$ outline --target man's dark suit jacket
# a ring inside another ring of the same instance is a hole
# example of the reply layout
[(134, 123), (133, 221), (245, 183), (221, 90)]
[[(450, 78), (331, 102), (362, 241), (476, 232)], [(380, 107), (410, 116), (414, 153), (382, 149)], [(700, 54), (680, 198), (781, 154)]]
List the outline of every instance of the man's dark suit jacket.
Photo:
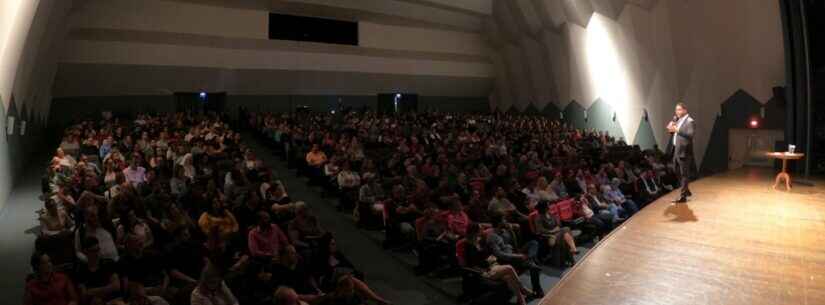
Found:
[(691, 117), (687, 117), (686, 119), (673, 136), (675, 137), (674, 154), (674, 159), (678, 158), (683, 160), (673, 160), (681, 162), (688, 157), (692, 162), (694, 157), (693, 139), (695, 128), (695, 122)]

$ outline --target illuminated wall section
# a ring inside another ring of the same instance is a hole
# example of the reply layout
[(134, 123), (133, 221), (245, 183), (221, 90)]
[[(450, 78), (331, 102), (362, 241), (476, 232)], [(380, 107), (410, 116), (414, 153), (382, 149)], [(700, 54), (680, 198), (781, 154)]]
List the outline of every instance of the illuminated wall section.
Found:
[[(684, 101), (698, 123), (695, 152), (700, 163), (706, 155), (726, 154), (717, 148), (728, 143), (711, 143), (711, 133), (725, 102), (745, 93), (764, 105), (772, 98), (772, 87), (785, 85), (783, 38), (778, 1), (724, 0), (545, 0), (517, 1), (497, 0), (493, 5), (493, 19), (501, 30), (495, 32), (494, 52), (511, 55), (520, 49), (525, 66), (521, 67), (495, 65), (497, 77), (506, 77), (509, 81), (495, 80), (498, 110), (507, 110), (503, 105), (526, 105), (532, 100), (542, 112), (551, 105), (563, 111), (581, 127), (592, 127), (607, 130), (633, 144), (640, 144), (646, 148), (656, 144), (664, 148), (670, 135), (663, 128), (672, 117), (674, 103)], [(584, 120), (584, 111), (600, 117)], [(544, 58), (535, 58), (538, 50)], [(535, 71), (539, 66), (545, 71)]]
[[(4, 0), (0, 2), (0, 100), (2, 104), (0, 111), (0, 175), (0, 209), (3, 208), (11, 190), (32, 155), (42, 148), (40, 135), (44, 128), (50, 102), (50, 91), (56, 68), (57, 52), (65, 30), (61, 25), (72, 6), (72, 1)], [(23, 120), (27, 121), (25, 135), (20, 135), (20, 124)], [(7, 135), (7, 129), (11, 125), (13, 133)], [(13, 125), (9, 119), (10, 116), (15, 118)]]

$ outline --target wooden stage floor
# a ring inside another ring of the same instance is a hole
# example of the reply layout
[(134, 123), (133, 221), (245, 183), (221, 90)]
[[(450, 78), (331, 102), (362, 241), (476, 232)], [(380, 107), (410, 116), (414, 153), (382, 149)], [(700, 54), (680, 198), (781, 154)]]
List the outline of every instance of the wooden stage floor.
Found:
[(541, 305), (655, 304), (670, 305), (734, 305), (783, 304), (804, 305), (825, 304), (825, 181), (815, 181), (815, 186), (795, 185), (791, 192), (771, 190), (774, 171), (757, 169), (741, 169), (697, 180), (690, 185), (694, 195), (687, 204), (671, 204), (677, 193), (666, 195), (642, 210), (604, 239), (570, 270), (542, 301)]

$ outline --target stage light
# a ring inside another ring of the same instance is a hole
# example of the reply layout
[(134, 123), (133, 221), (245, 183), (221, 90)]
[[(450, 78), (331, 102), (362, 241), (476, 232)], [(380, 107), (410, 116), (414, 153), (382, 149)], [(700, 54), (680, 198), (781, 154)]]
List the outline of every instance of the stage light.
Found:
[(628, 69), (622, 58), (622, 50), (618, 47), (616, 39), (618, 24), (610, 19), (599, 14), (594, 14), (587, 26), (586, 33), (586, 59), (591, 87), (594, 91), (596, 97), (611, 106), (614, 110), (613, 120), (619, 122), (623, 128), (631, 125), (632, 118), (631, 103), (634, 99)]
[(207, 93), (205, 92), (201, 92), (200, 91), (199, 96), (202, 99), (206, 99), (207, 95)]
[(754, 118), (752, 118), (749, 123), (749, 127), (752, 128), (757, 128), (759, 127), (759, 123), (758, 119)]

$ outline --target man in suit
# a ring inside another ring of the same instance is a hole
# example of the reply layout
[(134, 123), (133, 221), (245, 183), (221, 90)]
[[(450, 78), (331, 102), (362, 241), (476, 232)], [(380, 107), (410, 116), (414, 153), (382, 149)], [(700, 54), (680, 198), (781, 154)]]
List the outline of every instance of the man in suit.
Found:
[(676, 104), (674, 119), (667, 126), (668, 131), (673, 134), (672, 142), (673, 146), (673, 160), (679, 174), (682, 187), (679, 199), (672, 202), (676, 203), (684, 203), (692, 194), (689, 188), (690, 171), (693, 167), (694, 162), (693, 139), (695, 128), (695, 122), (689, 115), (686, 105), (680, 102)]

